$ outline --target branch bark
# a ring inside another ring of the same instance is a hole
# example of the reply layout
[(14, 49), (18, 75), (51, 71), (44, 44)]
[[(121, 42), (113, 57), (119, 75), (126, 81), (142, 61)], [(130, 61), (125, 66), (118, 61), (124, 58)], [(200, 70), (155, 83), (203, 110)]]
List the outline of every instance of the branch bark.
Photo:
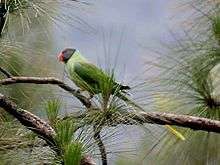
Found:
[(51, 126), (46, 122), (41, 119), (37, 116), (25, 110), (19, 108), (16, 104), (11, 101), (6, 97), (4, 95), (0, 94), (0, 107), (2, 108), (14, 117), (21, 122), (21, 124), (25, 126), (29, 129), (34, 132), (46, 141), (50, 146), (54, 144), (55, 144), (55, 142), (53, 136), (55, 133), (55, 132)]
[(90, 108), (91, 107), (91, 103), (90, 100), (81, 94), (76, 90), (71, 87), (65, 83), (58, 79), (53, 77), (19, 77), (13, 77), (15, 76), (8, 78), (0, 80), (0, 85), (8, 85), (21, 83), (36, 84), (47, 84), (56, 85), (63, 89), (64, 90), (70, 93), (78, 99), (86, 108)]
[(123, 120), (121, 121), (117, 121), (117, 124), (135, 124), (139, 123), (141, 124), (148, 123), (162, 125), (173, 125), (188, 128), (195, 130), (200, 130), (210, 132), (220, 133), (220, 121), (216, 120), (213, 120), (205, 118), (192, 116), (186, 115), (179, 115), (170, 113), (154, 112), (137, 112), (135, 113), (129, 113), (129, 115), (132, 120), (130, 121)]
[[(54, 129), (46, 122), (35, 115), (29, 112), (18, 107), (16, 104), (0, 93), (0, 108), (2, 108), (18, 120), (21, 124), (25, 126), (30, 130), (37, 134), (39, 138), (41, 138), (45, 140), (49, 146), (50, 146), (56, 151), (55, 147), (54, 147), (56, 144), (54, 139), (55, 133)], [(88, 155), (84, 155), (82, 158), (81, 163), (81, 165), (95, 165), (95, 164), (92, 158)]]
[[(174, 125), (182, 127), (190, 128), (196, 130), (201, 130), (209, 132), (213, 132), (220, 133), (220, 121), (207, 119), (208, 118), (203, 118), (185, 115), (179, 115), (167, 113), (153, 112), (137, 112), (135, 113), (130, 114), (127, 116), (132, 116), (132, 119), (137, 122), (142, 123), (149, 123), (163, 125)], [(18, 83), (22, 83), (43, 84), (48, 84), (57, 85), (61, 88), (69, 92), (75, 96), (76, 98), (80, 100), (82, 104), (88, 108), (89, 108), (91, 107), (91, 103), (89, 99), (82, 95), (74, 89), (66, 84), (60, 80), (53, 77), (42, 77), (44, 78), (38, 77), (10, 77), (12, 78), (8, 78), (0, 80), (0, 85), (9, 85)], [(117, 124), (135, 124), (135, 122), (133, 123), (129, 123), (123, 120), (124, 121), (117, 121)]]

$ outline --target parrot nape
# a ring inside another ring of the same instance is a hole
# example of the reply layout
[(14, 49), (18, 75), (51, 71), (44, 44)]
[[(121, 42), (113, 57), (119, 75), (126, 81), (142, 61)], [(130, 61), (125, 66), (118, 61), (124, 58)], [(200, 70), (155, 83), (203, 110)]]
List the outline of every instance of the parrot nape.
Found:
[[(65, 48), (58, 56), (58, 60), (62, 62), (66, 65), (67, 71), (71, 80), (82, 90), (88, 91), (92, 95), (101, 93), (101, 89), (104, 81), (112, 80), (110, 76), (90, 62), (84, 57), (81, 54), (78, 50), (71, 48)], [(114, 81), (113, 84), (113, 89), (111, 94), (114, 94), (119, 98), (138, 109), (144, 111), (143, 108), (138, 105), (132, 101), (125, 95), (123, 94), (125, 90), (129, 90), (130, 86), (122, 85)], [(166, 125), (166, 128), (179, 138), (183, 140), (185, 140), (184, 139), (183, 135), (174, 129), (170, 126)]]

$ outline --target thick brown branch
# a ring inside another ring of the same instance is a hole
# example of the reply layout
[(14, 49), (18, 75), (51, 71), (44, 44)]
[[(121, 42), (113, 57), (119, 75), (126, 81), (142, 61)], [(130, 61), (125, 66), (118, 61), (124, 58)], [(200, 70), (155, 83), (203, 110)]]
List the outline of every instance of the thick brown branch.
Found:
[(137, 112), (133, 114), (129, 114), (130, 118), (132, 118), (134, 121), (129, 122), (124, 120), (122, 121), (118, 121), (117, 125), (118, 124), (137, 124), (137, 122), (142, 124), (147, 123), (157, 124), (162, 125), (175, 125), (177, 126), (189, 128), (195, 130), (201, 130), (209, 132), (213, 132), (220, 133), (220, 121), (216, 120), (212, 120), (210, 119), (192, 116), (186, 115), (180, 115), (168, 113), (154, 112)]
[(92, 107), (91, 106), (91, 103), (89, 99), (82, 95), (76, 90), (69, 86), (65, 83), (58, 79), (53, 77), (13, 77), (9, 78), (0, 80), (0, 85), (8, 85), (20, 83), (24, 83), (41, 84), (48, 84), (57, 85), (61, 88), (69, 92), (75, 96), (75, 97), (79, 99), (82, 104), (88, 108)]
[[(37, 116), (25, 110), (19, 108), (16, 104), (11, 101), (6, 97), (0, 93), (0, 108), (2, 108), (18, 120), (19, 120), (21, 124), (25, 126), (29, 129), (37, 134), (39, 138), (40, 138), (44, 139), (47, 143), (49, 145), (56, 151), (56, 147), (54, 147), (56, 144), (54, 138), (55, 132), (51, 126), (46, 122), (41, 119)], [(84, 155), (82, 158), (81, 163), (81, 165), (95, 165), (95, 164), (92, 158), (88, 155)]]
[[(211, 120), (211, 119), (193, 116), (185, 115), (181, 115), (169, 113), (153, 112), (146, 112), (140, 111), (142, 112), (123, 112), (118, 118), (114, 117), (114, 121), (110, 122), (103, 123), (103, 126), (112, 127), (114, 127), (121, 124), (128, 125), (138, 125), (148, 123), (152, 124), (165, 125), (173, 125), (188, 128), (195, 130), (200, 130), (209, 132), (213, 132), (220, 133), (220, 121), (216, 120)], [(70, 118), (82, 120), (86, 115), (89, 115), (90, 111), (87, 112), (87, 114), (76, 115), (76, 116), (72, 115), (68, 116), (63, 119)]]
[(42, 138), (47, 141), (48, 144), (50, 145), (54, 144), (54, 141), (53, 136), (55, 133), (55, 132), (51, 126), (46, 122), (41, 119), (35, 115), (25, 110), (18, 108), (18, 106), (7, 98), (4, 95), (0, 94), (0, 107), (2, 108), (14, 117), (21, 122), (21, 124), (25, 126), (37, 134)]

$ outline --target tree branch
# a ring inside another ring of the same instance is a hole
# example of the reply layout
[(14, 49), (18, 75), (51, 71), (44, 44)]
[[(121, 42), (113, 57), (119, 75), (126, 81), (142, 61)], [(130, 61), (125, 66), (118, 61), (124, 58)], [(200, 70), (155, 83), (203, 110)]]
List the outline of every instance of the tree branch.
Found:
[[(142, 124), (147, 123), (163, 125), (174, 125), (189, 128), (195, 130), (203, 130), (203, 131), (220, 133), (220, 121), (186, 115), (179, 115), (167, 113), (155, 112), (137, 112), (133, 113), (131, 112), (126, 112), (130, 114), (125, 114), (125, 116), (129, 116), (130, 120), (121, 120), (119, 121), (115, 120), (115, 122), (112, 126), (120, 124), (125, 124), (130, 125), (139, 123)], [(54, 136), (55, 132), (51, 126), (47, 123), (38, 117), (31, 113), (25, 110), (18, 108), (16, 104), (10, 101), (10, 100), (0, 93), (0, 107), (4, 109), (13, 116), (17, 119), (25, 126), (29, 129), (36, 133), (39, 137), (44, 139), (49, 145), (54, 145), (55, 143), (53, 136)], [(45, 84), (57, 85), (64, 90), (67, 91), (77, 98), (88, 110), (92, 105), (90, 100), (84, 96), (79, 93), (79, 92), (60, 80), (53, 77), (15, 77), (0, 67), (0, 71), (8, 78), (0, 80), (0, 85), (8, 85), (20, 83)], [(99, 148), (101, 155), (103, 165), (107, 165), (107, 155), (105, 147), (100, 135), (101, 129), (94, 128), (94, 138)], [(90, 157), (83, 157), (81, 164), (86, 163), (92, 160)], [(90, 162), (89, 164), (94, 164)]]
[[(141, 123), (149, 123), (163, 125), (173, 125), (190, 128), (196, 130), (201, 130), (209, 132), (213, 132), (220, 133), (220, 121), (215, 120), (211, 120), (206, 118), (195, 117), (186, 115), (179, 115), (167, 113), (153, 112), (136, 112), (138, 113), (129, 114), (129, 116), (132, 116), (132, 119)], [(89, 99), (79, 93), (74, 89), (69, 86), (60, 80), (53, 77), (47, 77), (43, 78), (37, 77), (10, 77), (12, 78), (8, 78), (0, 80), (0, 85), (7, 85), (19, 83), (23, 83), (44, 84), (48, 84), (57, 85), (61, 88), (69, 92), (79, 99), (83, 105), (89, 108), (91, 107), (91, 103)], [(117, 121), (118, 123), (116, 124), (129, 124), (129, 123), (123, 120), (124, 121)]]
[[(35, 115), (29, 112), (18, 107), (15, 103), (11, 101), (6, 97), (0, 93), (0, 108), (2, 108), (18, 120), (21, 124), (25, 126), (30, 130), (37, 134), (39, 138), (44, 139), (50, 147), (51, 146), (57, 153), (56, 148), (57, 147), (54, 147), (56, 144), (54, 139), (55, 133), (54, 129), (46, 122)], [(81, 165), (93, 165), (95, 164), (91, 157), (88, 155), (84, 155), (81, 160)]]
[(94, 133), (93, 137), (95, 141), (99, 148), (99, 150), (101, 155), (102, 165), (107, 165), (107, 154), (106, 149), (101, 137), (101, 131), (102, 127), (98, 127), (94, 125), (93, 127)]
[(54, 144), (55, 144), (53, 136), (55, 133), (55, 132), (51, 126), (46, 122), (41, 119), (35, 115), (25, 110), (18, 108), (18, 106), (7, 98), (4, 95), (0, 94), (0, 107), (2, 108), (14, 117), (21, 122), (21, 124), (25, 126), (29, 129), (36, 133), (39, 136), (45, 140), (50, 146)]
[(64, 90), (70, 93), (76, 97), (86, 108), (90, 108), (91, 107), (91, 103), (89, 99), (82, 95), (76, 90), (69, 86), (65, 83), (58, 79), (53, 77), (42, 77), (44, 78), (38, 77), (14, 77), (14, 76), (9, 78), (0, 80), (0, 85), (8, 85), (20, 83), (38, 84), (46, 84), (57, 85)]
[(213, 132), (220, 133), (220, 121), (216, 120), (213, 120), (205, 118), (192, 116), (186, 115), (180, 115), (168, 113), (156, 112), (137, 112), (135, 113), (129, 113), (129, 115), (132, 120), (126, 120), (116, 121), (118, 125), (119, 124), (135, 124), (139, 123), (142, 124), (147, 123), (163, 125), (173, 125), (188, 128), (195, 130), (201, 130), (209, 132)]

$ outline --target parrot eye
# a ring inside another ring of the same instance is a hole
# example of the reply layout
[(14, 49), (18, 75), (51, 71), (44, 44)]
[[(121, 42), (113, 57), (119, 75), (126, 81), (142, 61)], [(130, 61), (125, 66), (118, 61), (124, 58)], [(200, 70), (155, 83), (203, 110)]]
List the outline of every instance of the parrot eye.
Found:
[(73, 49), (67, 48), (69, 49), (64, 49), (66, 50), (62, 51), (63, 57), (64, 62), (67, 62), (69, 60), (76, 50), (77, 49)]

